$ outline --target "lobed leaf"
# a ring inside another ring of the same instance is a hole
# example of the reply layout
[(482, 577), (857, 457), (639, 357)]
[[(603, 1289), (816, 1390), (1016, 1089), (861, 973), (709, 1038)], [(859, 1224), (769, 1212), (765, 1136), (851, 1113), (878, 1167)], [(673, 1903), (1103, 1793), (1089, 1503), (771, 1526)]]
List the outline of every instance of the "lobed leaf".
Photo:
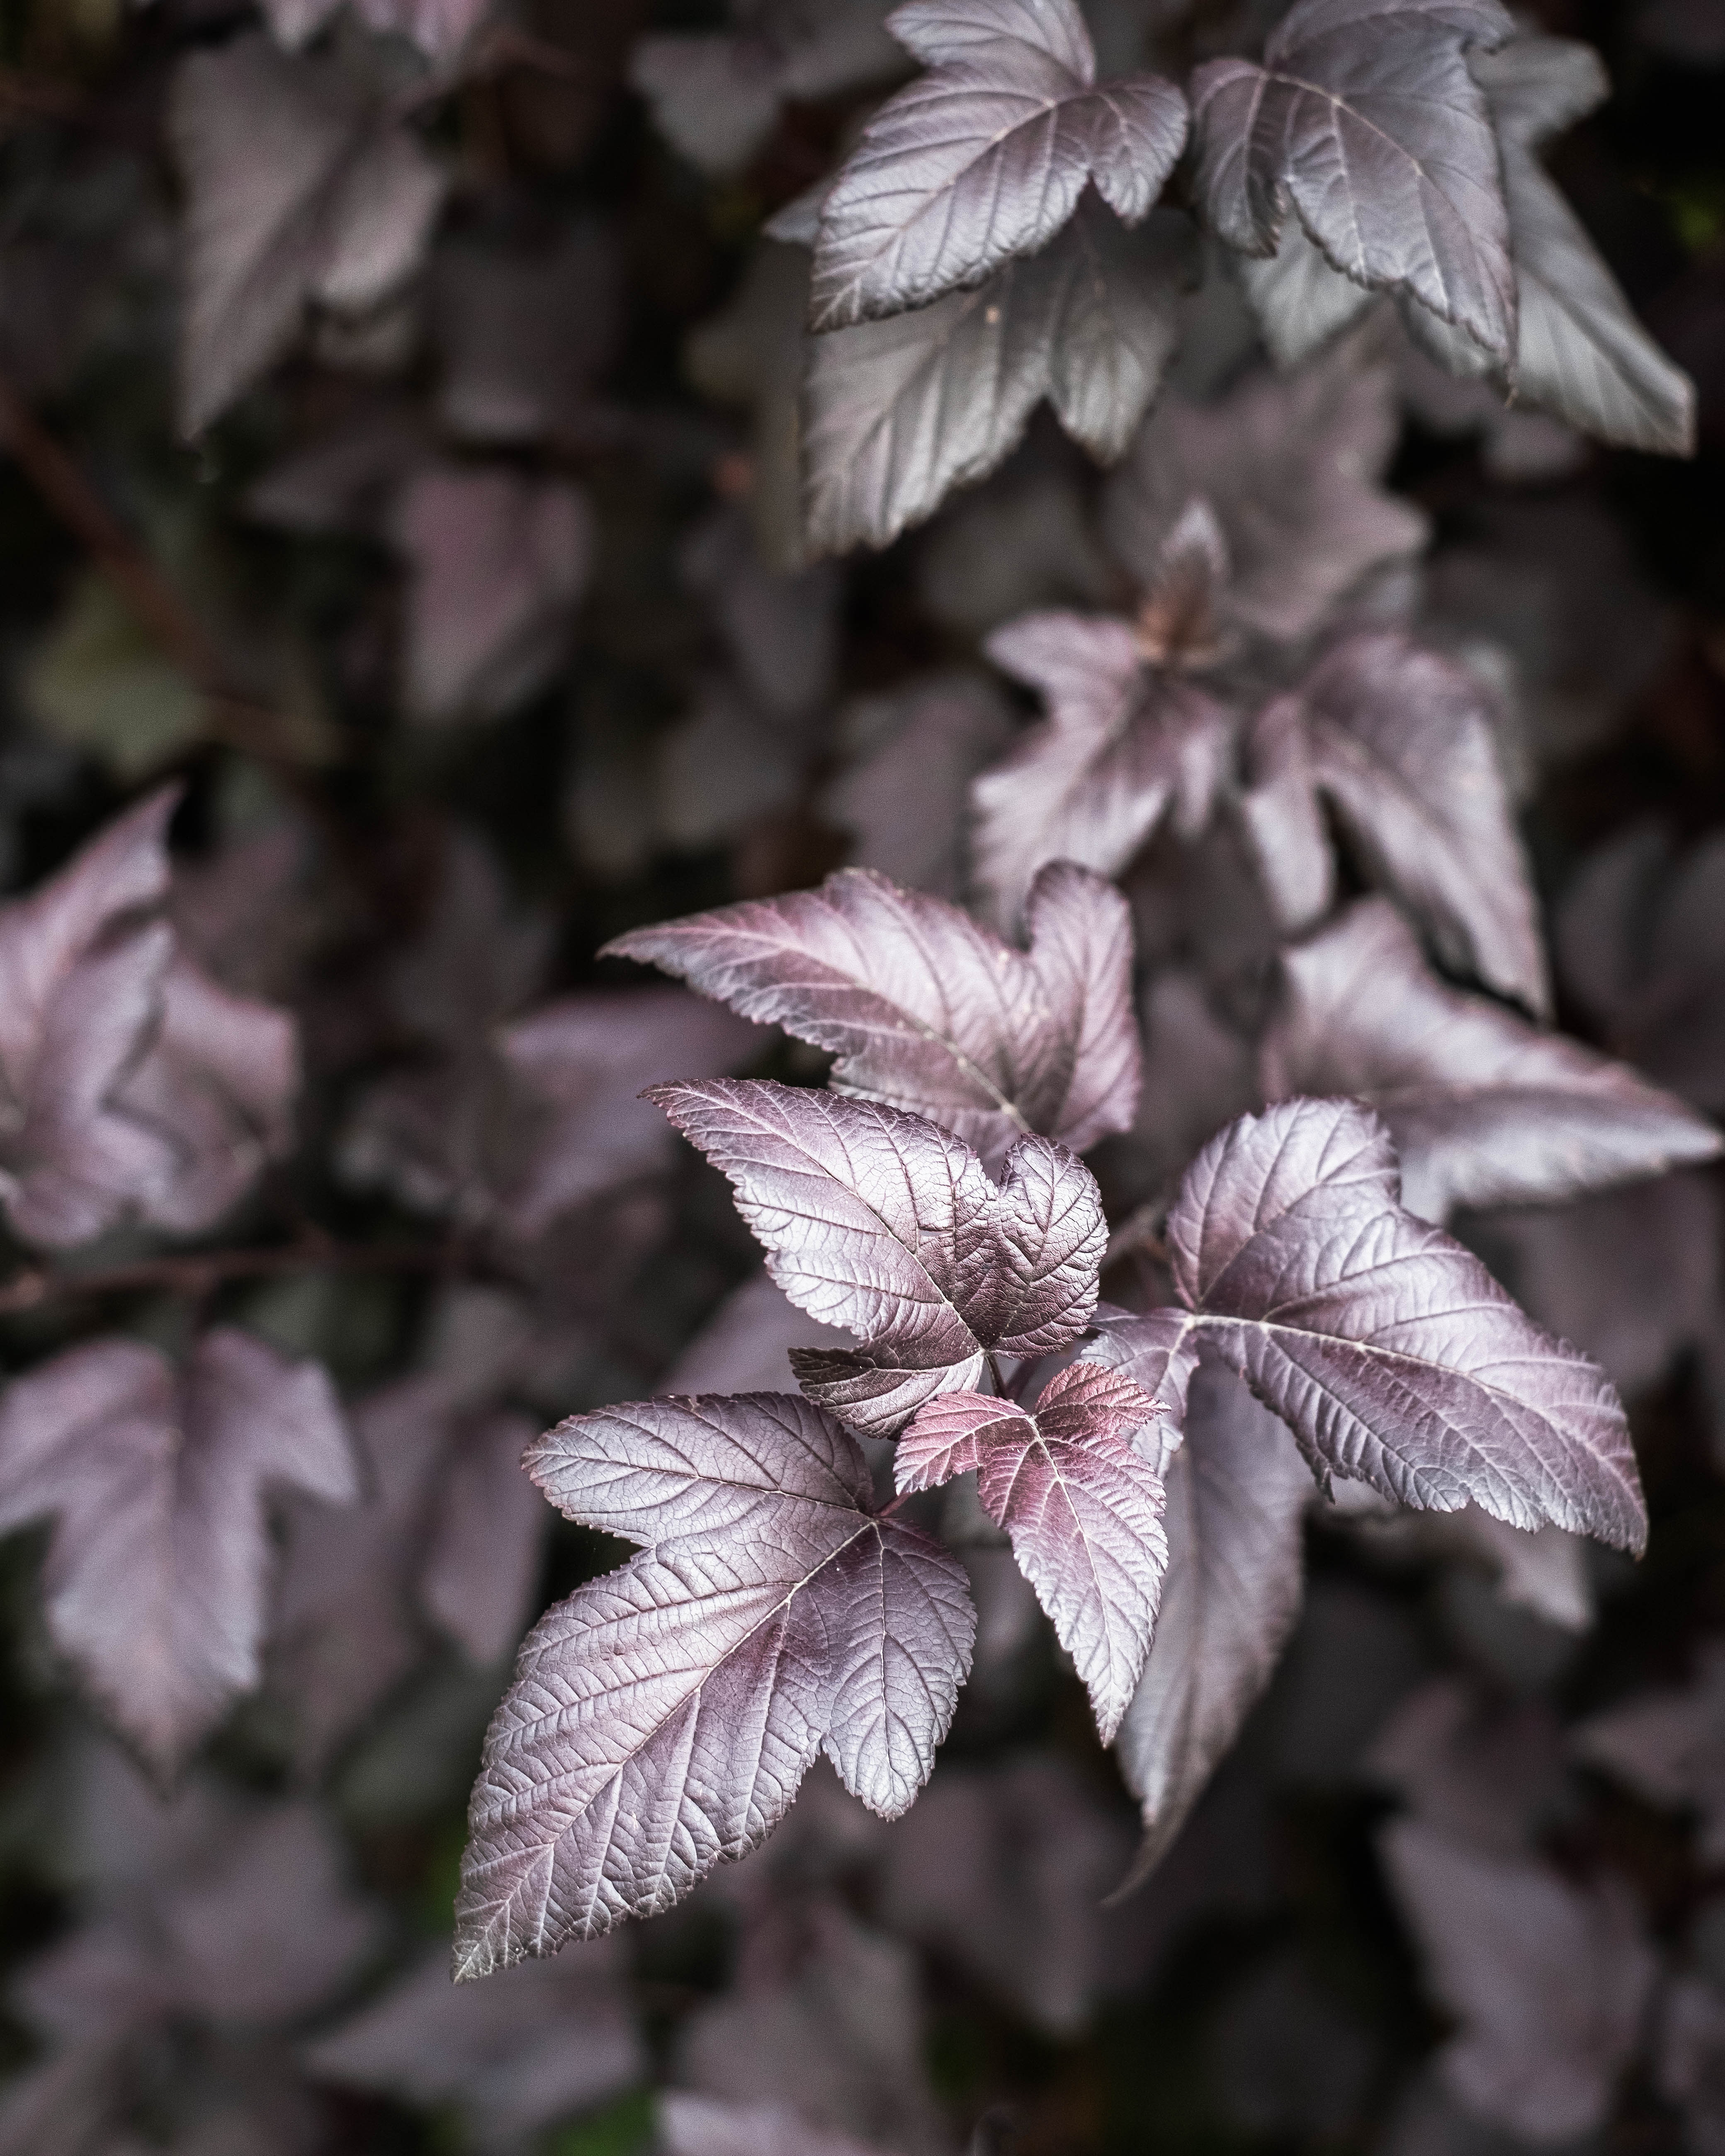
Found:
[(809, 552), (838, 552), (862, 542), (879, 548), (931, 515), (952, 488), (985, 477), (1014, 449), (1038, 401), (1047, 396), (1065, 429), (1103, 462), (1122, 454), (1159, 388), (1177, 340), (1178, 300), (1194, 280), (1191, 228), (1171, 213), (1130, 234), (1098, 208), (1081, 201), (1071, 222), (1039, 255), (1009, 262), (973, 291), (951, 293), (923, 309), (814, 339), (803, 403), (803, 514)]
[(1332, 264), (1363, 286), (1404, 292), (1507, 364), (1513, 365), (1517, 299), (1497, 144), (1483, 93), (1467, 67), (1468, 49), (1500, 46), (1512, 33), (1511, 18), (1496, 0), (1300, 0), (1270, 34), (1262, 65), (1235, 58), (1208, 62), (1194, 72), (1191, 87), (1198, 198), (1211, 225), (1228, 244), (1250, 256), (1275, 253), (1289, 205)]
[(1384, 900), (1361, 900), (1322, 934), (1283, 953), (1281, 1002), (1260, 1048), (1264, 1096), (1348, 1094), (1373, 1107), (1389, 1127), (1401, 1164), (1404, 1204), (1422, 1217), (1441, 1223), (1454, 1208), (1556, 1202), (1717, 1156), (1722, 1142), (1712, 1126), (1621, 1064), (1533, 1025), (1501, 1005), (1454, 990), (1430, 973), (1406, 923)]
[(1123, 898), (1100, 880), (1065, 863), (1043, 870), (1029, 900), (1029, 952), (1019, 953), (948, 901), (901, 890), (867, 870), (839, 870), (815, 893), (793, 893), (633, 932), (605, 946), (605, 953), (658, 964), (740, 1014), (834, 1053), (833, 1090), (925, 1116), (996, 1159), (1022, 1134), (1039, 1131), (1078, 1152), (1130, 1124), (1137, 1104), (1138, 1048), (1132, 1004), (1130, 926)]
[(1155, 1400), (1117, 1370), (1077, 1361), (1050, 1378), (1032, 1413), (1013, 1401), (973, 1393), (946, 1393), (921, 1408), (898, 1444), (896, 1475), (901, 1492), (927, 1490), (974, 1469), (983, 1505), (1010, 1538), (1014, 1553), (1089, 1691), (1102, 1741), (1112, 1742), (1148, 1656), (1168, 1549), (1162, 1525), (1164, 1494), (1161, 1476), (1133, 1445), (1133, 1435), (1162, 1412)]
[(1426, 927), (1442, 957), (1542, 1014), (1549, 1008), (1549, 990), (1532, 886), (1497, 753), (1489, 701), (1476, 679), (1459, 665), (1392, 633), (1354, 635), (1329, 652), (1293, 695), (1270, 703), (1255, 721), (1248, 752), (1254, 783), (1246, 824), (1285, 928), (1303, 927), (1329, 901), (1318, 797), (1332, 808), (1367, 874), (1403, 899)]
[(850, 1331), (864, 1344), (857, 1350), (793, 1349), (792, 1365), (804, 1393), (871, 1435), (891, 1435), (935, 1393), (975, 1386), (989, 1351), (1037, 1355), (1079, 1337), (1092, 1312), (1106, 1227), (1095, 1179), (1072, 1154), (1040, 1137), (1023, 1137), (1008, 1152), (997, 1184), (971, 1147), (930, 1122), (893, 1109), (763, 1081), (718, 1081), (654, 1088), (649, 1096), (732, 1183), (742, 1216), (767, 1251), (769, 1272), (799, 1309)]
[(986, 648), (998, 665), (1039, 688), (1049, 705), (1049, 718), (1024, 737), (1004, 762), (972, 785), (975, 878), (1002, 918), (1015, 918), (1032, 877), (1048, 862), (1067, 859), (1106, 876), (1121, 871), (1168, 816), (1189, 836), (1206, 822), (1230, 751), (1233, 720), (1223, 706), (1189, 681), (1147, 667), (1132, 627), (1112, 618), (1049, 613), (1029, 615), (993, 633)]
[(891, 25), (932, 71), (887, 100), (871, 118), (822, 203), (814, 256), (809, 326), (827, 332), (897, 314), (978, 283), (1013, 258), (1036, 253), (1071, 219), (1088, 184), (1129, 224), (1147, 216), (1185, 143), (1188, 113), (1180, 91), (1157, 75), (1137, 74), (1096, 88), (1094, 50), (1075, 0), (1046, 0), (1034, 8), (1014, 0), (963, 0), (946, 26), (942, 0), (921, 0), (892, 17)]
[(0, 1402), (0, 1528), (55, 1517), (43, 1578), (49, 1628), (105, 1710), (164, 1780), (170, 1779), (238, 1695), (258, 1683), (271, 1551), (265, 1517), (265, 1492), (293, 1488), (331, 1502), (350, 1502), (358, 1493), (346, 1428), (326, 1373), (315, 1363), (291, 1363), (247, 1333), (221, 1327), (205, 1335), (182, 1373), (144, 1343), (110, 1337), (71, 1349), (13, 1382)]
[(1637, 1551), (1645, 1543), (1645, 1512), (1622, 1408), (1613, 1389), (1593, 1364), (1533, 1324), (1463, 1245), (1404, 1210), (1389, 1133), (1378, 1116), (1353, 1102), (1300, 1100), (1240, 1120), (1212, 1140), (1188, 1172), (1166, 1229), (1177, 1291), (1204, 1336), (1291, 1429), (1317, 1471), (1366, 1481), (1399, 1502), (1445, 1512), (1473, 1502), (1494, 1517), (1531, 1531), (1544, 1520)]
[(824, 1749), (851, 1791), (886, 1817), (903, 1811), (927, 1774), (969, 1662), (975, 1625), (957, 1560), (913, 1530), (868, 1512), (868, 1474), (855, 1441), (833, 1418), (790, 1395), (757, 1394), (655, 1401), (563, 1424), (535, 1453), (534, 1470), (571, 1517), (653, 1540), (629, 1565), (582, 1589), (542, 1619), (523, 1647), (513, 1683), (493, 1721), (473, 1799), (457, 1917), (457, 1975), (468, 1978), (672, 1905), (715, 1863), (755, 1847), (783, 1816), (817, 1752)]

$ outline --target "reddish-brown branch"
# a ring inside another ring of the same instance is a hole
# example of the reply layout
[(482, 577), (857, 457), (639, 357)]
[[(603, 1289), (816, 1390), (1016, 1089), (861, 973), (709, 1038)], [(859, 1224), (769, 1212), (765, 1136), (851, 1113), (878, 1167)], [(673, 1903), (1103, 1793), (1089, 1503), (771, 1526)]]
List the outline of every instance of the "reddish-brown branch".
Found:
[(164, 1292), (201, 1298), (228, 1281), (323, 1270), (444, 1273), (450, 1270), (451, 1250), (448, 1244), (413, 1245), (341, 1244), (318, 1232), (293, 1245), (172, 1255), (85, 1273), (60, 1273), (38, 1269), (26, 1270), (0, 1284), (0, 1314), (18, 1313), (58, 1301), (97, 1298), (125, 1293)]

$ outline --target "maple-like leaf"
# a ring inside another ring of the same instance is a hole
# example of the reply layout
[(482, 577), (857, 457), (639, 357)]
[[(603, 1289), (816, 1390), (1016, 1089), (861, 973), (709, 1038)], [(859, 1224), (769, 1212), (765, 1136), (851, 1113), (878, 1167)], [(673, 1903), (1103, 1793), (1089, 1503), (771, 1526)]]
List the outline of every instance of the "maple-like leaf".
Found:
[(1107, 1229), (1094, 1178), (1070, 1152), (1038, 1136), (1020, 1139), (1007, 1154), (998, 1184), (968, 1145), (931, 1122), (889, 1107), (760, 1081), (656, 1087), (649, 1096), (732, 1182), (741, 1214), (765, 1249), (772, 1276), (801, 1310), (852, 1332), (864, 1345), (853, 1351), (793, 1350), (792, 1364), (804, 1393), (872, 1435), (891, 1436), (923, 1402), (940, 1392), (975, 1387), (989, 1351), (1036, 1355), (1076, 1339), (1090, 1320)]
[(300, 1079), (297, 1029), (290, 1014), (219, 987), (183, 956), (177, 956), (162, 981), (160, 1024), (149, 1052), (118, 1093), (126, 1112), (157, 1135), (167, 1149), (170, 1166), (161, 1184), (141, 1201), (144, 1218), (181, 1233), (211, 1227), (244, 1194), (269, 1161), (290, 1151), (293, 1136), (292, 1108)]
[(119, 1097), (146, 1050), (173, 949), (171, 929), (151, 915), (167, 895), (170, 872), (164, 838), (177, 794), (159, 791), (107, 828), (64, 869), (33, 893), (0, 909), (0, 1073), (8, 1127), (0, 1142), (0, 1195), (14, 1231), (28, 1241), (63, 1246), (90, 1240), (149, 1196), (170, 1187), (174, 1159), (162, 1136), (124, 1111)]
[[(1299, 1609), (1303, 1586), (1303, 1516), (1313, 1496), (1312, 1476), (1278, 1421), (1217, 1358), (1205, 1355), (1190, 1381), (1182, 1440), (1164, 1466), (1168, 1559), (1151, 1655), (1117, 1734), (1121, 1772), (1140, 1804), (1145, 1832), (1126, 1885), (1142, 1882), (1173, 1845), (1191, 1810), (1268, 1681)], [(1088, 1352), (1133, 1369), (1152, 1320), (1122, 1318)]]
[(1544, 1520), (1637, 1551), (1645, 1543), (1645, 1512), (1622, 1407), (1598, 1368), (1528, 1320), (1469, 1250), (1402, 1207), (1394, 1147), (1383, 1121), (1357, 1102), (1296, 1100), (1240, 1119), (1214, 1138), (1189, 1170), (1166, 1228), (1176, 1291), (1204, 1336), (1291, 1429), (1319, 1473), (1366, 1481), (1400, 1503), (1443, 1512), (1471, 1502), (1512, 1525), (1532, 1530)]
[(1158, 390), (1178, 338), (1179, 300), (1194, 279), (1191, 226), (1172, 213), (1157, 213), (1141, 231), (1127, 232), (1099, 208), (1081, 202), (1073, 221), (1039, 255), (1009, 262), (973, 291), (950, 294), (916, 311), (813, 339), (803, 408), (803, 516), (810, 553), (839, 552), (862, 542), (879, 548), (932, 513), (950, 490), (992, 472), (1018, 443), (1037, 403), (1046, 396), (1065, 431), (1105, 463), (1122, 455)]
[(1012, 1401), (972, 1392), (947, 1392), (923, 1404), (898, 1443), (896, 1472), (901, 1493), (932, 1488), (975, 1469), (983, 1506), (1011, 1539), (1014, 1557), (1031, 1584), (1088, 1690), (1103, 1741), (1111, 1742), (1138, 1682), (1150, 1645), (1168, 1550), (1162, 1524), (1164, 1495), (1161, 1476), (1132, 1442), (1136, 1433), (1161, 1413), (1156, 1400), (1117, 1370), (1077, 1361), (1050, 1379), (1033, 1412)]
[(1443, 2076), (1471, 2111), (1531, 2141), (1556, 2142), (1580, 2137), (1603, 2123), (1635, 2046), (1658, 1965), (1632, 1900), (1620, 1882), (1578, 1888), (1541, 1861), (1509, 1860), (1470, 1846), (1422, 1822), (1404, 1820), (1387, 1829), (1381, 1845), (1390, 1879), (1425, 1953), (1430, 1990), (1462, 2025), (1440, 2056)]
[(395, 505), (390, 530), (409, 566), (404, 665), (404, 697), (410, 714), (427, 725), (495, 716), (534, 692), (561, 664), (572, 634), (574, 608), (588, 579), (593, 539), (587, 498), (580, 489), (562, 480), (451, 466), (426, 470), (411, 482)]
[(270, 1553), (265, 1492), (294, 1488), (337, 1503), (357, 1495), (347, 1430), (326, 1373), (317, 1363), (291, 1363), (250, 1335), (223, 1327), (205, 1335), (182, 1372), (142, 1342), (107, 1337), (70, 1350), (13, 1382), (0, 1403), (0, 1527), (55, 1517), (43, 1577), (49, 1628), (97, 1699), (163, 1779), (170, 1777), (238, 1695), (257, 1684)]
[(1234, 58), (1206, 63), (1191, 82), (1198, 198), (1210, 224), (1227, 244), (1251, 256), (1274, 253), (1289, 206), (1332, 264), (1363, 285), (1404, 292), (1507, 363), (1515, 352), (1516, 295), (1497, 143), (1483, 94), (1467, 68), (1468, 49), (1502, 45), (1513, 25), (1497, 0), (1300, 0), (1270, 35), (1262, 64)]
[(1353, 636), (1329, 652), (1295, 693), (1270, 703), (1254, 722), (1249, 749), (1254, 783), (1247, 824), (1284, 927), (1301, 928), (1327, 905), (1332, 889), (1318, 799), (1332, 807), (1364, 870), (1413, 910), (1446, 961), (1543, 1014), (1550, 997), (1531, 882), (1500, 763), (1489, 704), (1478, 680), (1457, 664), (1392, 633)]
[(1048, 719), (1024, 737), (1004, 762), (973, 784), (974, 875), (1003, 918), (1015, 918), (1030, 880), (1045, 862), (1065, 859), (1108, 876), (1122, 870), (1167, 816), (1187, 835), (1203, 827), (1225, 768), (1233, 728), (1232, 715), (1206, 691), (1179, 675), (1148, 667), (1132, 625), (1117, 619), (1057, 613), (1028, 616), (993, 633), (985, 648), (999, 666), (1040, 690), (1049, 707)]
[(650, 1544), (623, 1568), (586, 1586), (543, 1618), (524, 1645), (514, 1681), (492, 1724), (473, 1799), (458, 1912), (457, 1974), (466, 1978), (672, 1905), (715, 1863), (757, 1846), (783, 1815), (815, 1755), (824, 1748), (849, 1789), (886, 1816), (904, 1810), (927, 1776), (968, 1666), (974, 1621), (958, 1562), (915, 1530), (873, 1514), (868, 1473), (856, 1440), (833, 1418), (792, 1394), (755, 1394), (659, 1400), (569, 1419), (535, 1448), (534, 1476), (569, 1517)]
[(1725, 1856), (1725, 1651), (1712, 1643), (1701, 1655), (1696, 1679), (1686, 1687), (1654, 1689), (1591, 1718), (1574, 1732), (1573, 1748), (1577, 1758), (1605, 1772), (1656, 1806), (1695, 1811), (1700, 1818), (1699, 1848), (1702, 1861), (1712, 1865)]
[(305, 2061), (318, 2079), (429, 2107), (453, 2106), (487, 2143), (526, 2137), (569, 2113), (595, 2107), (642, 2079), (647, 2061), (612, 1942), (595, 1942), (549, 1963), (533, 1963), (503, 1972), (485, 1986), (452, 1986), (446, 1953), (436, 1950), (419, 1960), (383, 1994), (306, 2047)]
[(408, 277), (422, 255), (443, 198), (445, 178), (414, 137), (389, 116), (381, 98), (336, 57), (289, 55), (258, 32), (186, 58), (174, 78), (168, 125), (187, 192), (188, 295), (182, 330), (179, 392), (180, 423), (187, 435), (199, 434), (289, 346), (310, 301), (355, 312), (374, 305)]
[(1239, 256), (1233, 262), (1265, 342), (1279, 368), (1298, 368), (1375, 304), (1378, 295), (1333, 268), (1296, 218), (1286, 221), (1274, 253), (1266, 257)]
[(1717, 1156), (1722, 1142), (1712, 1127), (1626, 1067), (1561, 1036), (1539, 1029), (1501, 1004), (1458, 992), (1432, 974), (1406, 921), (1384, 899), (1360, 900), (1329, 929), (1282, 956), (1282, 999), (1260, 1049), (1264, 1096), (1348, 1094), (1369, 1104), (1389, 1126), (1401, 1163), (1404, 1204), (1420, 1216), (1441, 1223), (1453, 1208), (1554, 1202)]
[(828, 332), (921, 306), (951, 291), (976, 285), (1011, 258), (1035, 254), (1070, 221), (1088, 183), (1127, 224), (1146, 218), (1185, 143), (1188, 115), (1180, 91), (1156, 74), (1135, 74), (1096, 87), (1095, 52), (1076, 0), (911, 0), (890, 18), (891, 30), (930, 71), (887, 100), (872, 116), (822, 203), (814, 255), (809, 326)]
[(1219, 525), (1230, 569), (1223, 603), (1228, 619), (1259, 636), (1287, 641), (1309, 634), (1368, 574), (1417, 551), (1426, 536), (1425, 516), (1379, 485), (1401, 430), (1391, 370), (1353, 349), (1352, 341), (1287, 377), (1258, 372), (1212, 403), (1194, 403), (1172, 391), (1147, 424), (1105, 494), (1104, 522), (1110, 545), (1142, 587), (1153, 582), (1168, 539), (1194, 498), (1205, 501)]
[(1407, 325), (1414, 339), (1453, 375), (1491, 377), (1523, 403), (1542, 408), (1601, 440), (1644, 451), (1683, 455), (1693, 453), (1696, 421), (1695, 385), (1656, 346), (1637, 323), (1613, 276), (1538, 158), (1542, 145), (1604, 101), (1609, 87), (1603, 68), (1591, 47), (1537, 33), (1518, 37), (1499, 50), (1472, 55), (1471, 70), (1484, 90), (1500, 142), (1518, 305), (1518, 328), (1512, 364), (1494, 366), (1492, 357), (1420, 307), (1408, 310)]
[(605, 953), (657, 964), (734, 1009), (834, 1054), (834, 1091), (878, 1101), (941, 1123), (993, 1160), (1022, 1135), (1038, 1131), (1077, 1152), (1130, 1125), (1137, 1096), (1138, 1042), (1132, 1007), (1132, 936), (1125, 901), (1112, 887), (1065, 863), (1041, 871), (1027, 902), (1028, 952), (1019, 952), (948, 901), (901, 890), (866, 870), (839, 870), (816, 892), (793, 893), (633, 932), (605, 947)]

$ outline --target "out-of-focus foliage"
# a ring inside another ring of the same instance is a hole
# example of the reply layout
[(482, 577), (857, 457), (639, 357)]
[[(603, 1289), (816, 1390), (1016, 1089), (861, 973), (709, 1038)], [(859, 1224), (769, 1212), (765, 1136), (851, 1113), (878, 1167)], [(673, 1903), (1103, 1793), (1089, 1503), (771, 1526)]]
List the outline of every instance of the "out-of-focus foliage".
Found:
[(9, 0), (0, 38), (0, 2156), (1286, 2156), (1710, 2155), (1725, 2144), (1725, 1267), (1715, 1128), (1725, 1102), (1725, 36), (1712, 0), (1601, 0), (1512, 17), (1491, 1), (783, 0)]

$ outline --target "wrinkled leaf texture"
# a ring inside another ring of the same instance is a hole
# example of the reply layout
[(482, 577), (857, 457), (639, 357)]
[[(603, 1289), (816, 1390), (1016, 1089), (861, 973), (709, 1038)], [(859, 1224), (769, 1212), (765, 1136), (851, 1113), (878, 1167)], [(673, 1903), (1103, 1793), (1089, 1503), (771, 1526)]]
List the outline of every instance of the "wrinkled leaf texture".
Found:
[(798, 1309), (850, 1332), (864, 1344), (855, 1350), (793, 1349), (792, 1367), (804, 1393), (870, 1435), (891, 1436), (937, 1392), (975, 1389), (990, 1351), (1035, 1356), (1080, 1337), (1092, 1313), (1107, 1229), (1095, 1178), (1071, 1152), (1037, 1135), (1019, 1139), (1007, 1154), (998, 1183), (968, 1145), (931, 1122), (884, 1106), (766, 1081), (721, 1081), (654, 1088), (649, 1096), (732, 1183), (740, 1213), (767, 1251), (768, 1271)]
[(1102, 1739), (1111, 1743), (1139, 1681), (1150, 1646), (1168, 1549), (1162, 1523), (1164, 1495), (1161, 1476), (1133, 1444), (1135, 1435), (1160, 1413), (1156, 1400), (1120, 1371), (1081, 1360), (1053, 1376), (1031, 1412), (1014, 1401), (972, 1392), (944, 1393), (922, 1407), (898, 1444), (896, 1472), (901, 1492), (926, 1491), (975, 1469), (983, 1506), (1011, 1539), (1013, 1550), (1090, 1693)]
[(649, 1545), (622, 1568), (584, 1587), (542, 1619), (524, 1645), (512, 1685), (492, 1722), (473, 1797), (457, 1916), (456, 1974), (465, 1979), (670, 1907), (716, 1863), (753, 1849), (782, 1818), (818, 1752), (824, 1751), (850, 1790), (885, 1817), (903, 1811), (927, 1777), (968, 1667), (975, 1627), (962, 1566), (916, 1530), (873, 1514), (869, 1475), (855, 1440), (829, 1414), (791, 1394), (666, 1399), (569, 1419), (531, 1450), (534, 1478), (569, 1517)]
[(1131, 1125), (1137, 1099), (1139, 1048), (1132, 1005), (1131, 927), (1124, 898), (1101, 880), (1064, 863), (1042, 870), (1027, 902), (1028, 952), (1017, 952), (950, 902), (900, 889), (867, 870), (839, 870), (816, 892), (795, 892), (633, 932), (607, 946), (605, 953), (657, 964), (734, 1010), (834, 1054), (834, 1091), (926, 1116), (995, 1161), (1022, 1135), (1037, 1131), (1078, 1152)]
[(1128, 225), (1146, 218), (1185, 143), (1188, 111), (1179, 90), (1155, 74), (1134, 74), (1096, 88), (1094, 49), (1076, 0), (912, 0), (889, 18), (892, 32), (930, 70), (886, 100), (872, 116), (822, 203), (814, 260), (810, 328), (831, 331), (919, 307), (953, 290), (977, 285), (1011, 258), (1035, 254), (1070, 219), (1088, 183)]

